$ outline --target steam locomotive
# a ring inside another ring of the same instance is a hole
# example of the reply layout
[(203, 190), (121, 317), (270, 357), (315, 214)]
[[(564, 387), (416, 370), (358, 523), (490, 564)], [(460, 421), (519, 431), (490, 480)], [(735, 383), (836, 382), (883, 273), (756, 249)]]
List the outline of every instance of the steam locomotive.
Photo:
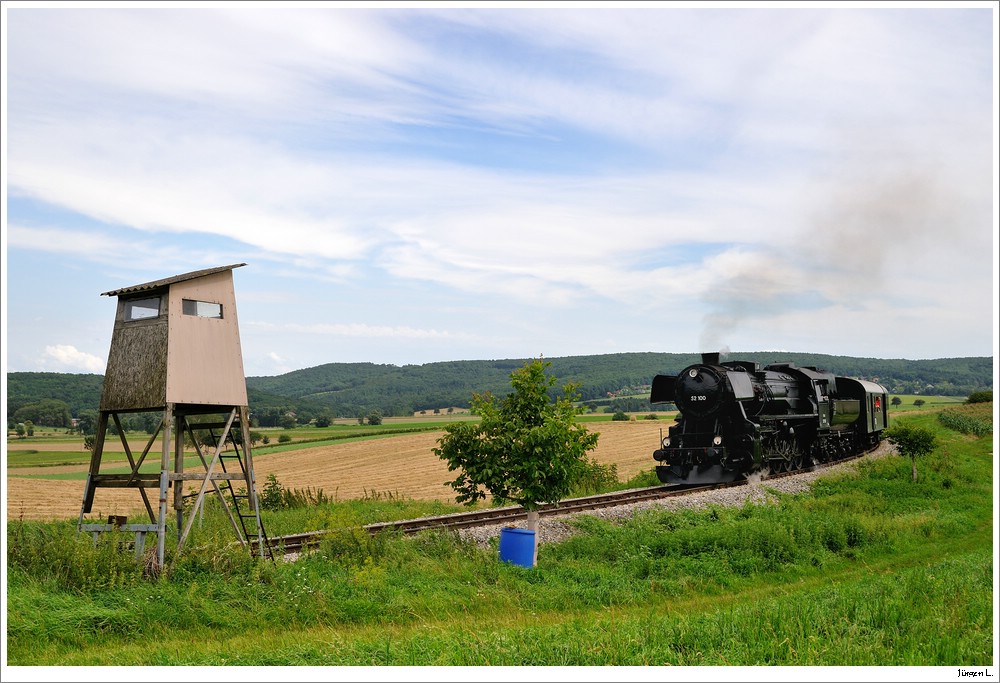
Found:
[(651, 386), (651, 403), (674, 402), (680, 414), (653, 455), (659, 480), (664, 483), (702, 484), (738, 481), (758, 472), (784, 472), (855, 455), (878, 445), (888, 424), (886, 388), (874, 382), (838, 376), (812, 367), (798, 367), (792, 363), (776, 363), (761, 368), (757, 362), (743, 361), (721, 362), (719, 353), (705, 353), (700, 364), (690, 365), (675, 376), (656, 375)]

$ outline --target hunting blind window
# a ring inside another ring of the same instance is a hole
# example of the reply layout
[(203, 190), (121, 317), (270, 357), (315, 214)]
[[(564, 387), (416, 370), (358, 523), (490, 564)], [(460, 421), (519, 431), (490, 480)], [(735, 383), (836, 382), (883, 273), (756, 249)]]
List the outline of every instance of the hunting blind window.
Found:
[(154, 297), (152, 298), (137, 299), (125, 302), (125, 321), (134, 321), (154, 318), (159, 316), (160, 308), (160, 297)]
[(183, 314), (200, 317), (221, 319), (223, 317), (222, 312), (222, 305), (219, 303), (182, 299), (182, 308)]

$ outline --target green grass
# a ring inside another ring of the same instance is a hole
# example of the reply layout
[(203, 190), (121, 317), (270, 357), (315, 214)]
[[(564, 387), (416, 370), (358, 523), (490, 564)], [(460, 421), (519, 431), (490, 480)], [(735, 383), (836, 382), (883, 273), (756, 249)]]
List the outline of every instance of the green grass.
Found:
[(169, 577), (148, 580), (129, 554), (114, 550), (114, 537), (96, 547), (69, 524), (8, 523), (8, 665), (646, 665), (748, 665), (985, 666), (991, 664), (993, 642), (992, 443), (945, 429), (931, 412), (905, 418), (936, 432), (940, 445), (932, 455), (918, 461), (918, 482), (910, 482), (909, 462), (894, 456), (866, 463), (858, 473), (827, 477), (810, 494), (780, 496), (777, 505), (648, 512), (617, 525), (588, 516), (576, 519), (577, 534), (563, 543), (541, 546), (537, 568), (527, 569), (499, 562), (495, 546), (486, 550), (444, 532), (371, 537), (353, 528), (358, 524), (445, 512), (453, 508), (374, 495), (365, 500), (266, 514), (266, 524), (273, 535), (323, 528), (332, 530), (318, 551), (294, 563), (257, 562), (232, 543), (233, 534), (211, 508)]
[[(938, 409), (951, 406), (964, 404), (966, 397), (935, 396), (923, 395), (890, 394), (890, 404), (889, 407), (890, 415), (895, 412), (906, 412), (918, 410)], [(896, 398), (900, 398), (900, 405), (893, 405), (891, 401)], [(922, 405), (916, 405), (915, 401), (923, 401)]]
[[(66, 451), (22, 450), (14, 451), (7, 451), (6, 459), (8, 468), (26, 467), (47, 467), (69, 465), (85, 465), (89, 463), (90, 453), (84, 449), (81, 442), (81, 448), (79, 453)], [(124, 453), (120, 453), (120, 459), (127, 462)], [(115, 455), (108, 452), (108, 456)]]

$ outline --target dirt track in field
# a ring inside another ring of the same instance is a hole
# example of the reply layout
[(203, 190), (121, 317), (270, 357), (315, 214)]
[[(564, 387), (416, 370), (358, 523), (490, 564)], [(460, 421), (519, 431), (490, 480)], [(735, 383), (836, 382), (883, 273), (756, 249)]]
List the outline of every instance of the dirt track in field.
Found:
[[(374, 492), (392, 494), (411, 499), (454, 501), (454, 492), (446, 483), (455, 476), (432, 451), (444, 432), (430, 432), (308, 448), (280, 453), (259, 455), (253, 460), (259, 490), (270, 474), (274, 474), (282, 486), (289, 489), (322, 489), (324, 493), (339, 500), (358, 498)], [(75, 518), (80, 514), (84, 482), (22, 478), (22, 474), (55, 474), (54, 468), (18, 468), (7, 472), (6, 508), (8, 520), (20, 519), (43, 520)], [(651, 454), (658, 446), (661, 427), (665, 432), (671, 421), (661, 420), (589, 423), (588, 428), (601, 434), (597, 448), (589, 455), (600, 464), (616, 464), (619, 478), (625, 480), (654, 465)], [(102, 488), (97, 491), (91, 517), (102, 518), (111, 514), (130, 514), (143, 509), (138, 491)], [(87, 465), (57, 468), (61, 471), (87, 472)], [(158, 492), (152, 488), (148, 493), (155, 510)]]

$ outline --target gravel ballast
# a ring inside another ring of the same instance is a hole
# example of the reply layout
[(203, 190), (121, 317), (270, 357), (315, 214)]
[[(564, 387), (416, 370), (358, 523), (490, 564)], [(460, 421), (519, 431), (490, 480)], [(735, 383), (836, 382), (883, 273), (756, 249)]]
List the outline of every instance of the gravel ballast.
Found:
[[(892, 452), (891, 447), (883, 443), (878, 449), (860, 458), (814, 471), (751, 484), (673, 497), (563, 515), (547, 516), (539, 518), (537, 537), (539, 545), (549, 543), (558, 543), (570, 537), (576, 531), (564, 520), (579, 515), (588, 515), (613, 521), (629, 518), (638, 512), (658, 508), (672, 510), (687, 508), (704, 508), (709, 506), (740, 507), (749, 502), (753, 504), (768, 504), (777, 500), (772, 491), (788, 494), (806, 493), (817, 478), (841, 472), (854, 470), (860, 462), (884, 456)], [(526, 528), (523, 520), (515, 523), (466, 528), (456, 531), (463, 539), (472, 540), (482, 547), (490, 547), (492, 539), (497, 538), (502, 528)]]

